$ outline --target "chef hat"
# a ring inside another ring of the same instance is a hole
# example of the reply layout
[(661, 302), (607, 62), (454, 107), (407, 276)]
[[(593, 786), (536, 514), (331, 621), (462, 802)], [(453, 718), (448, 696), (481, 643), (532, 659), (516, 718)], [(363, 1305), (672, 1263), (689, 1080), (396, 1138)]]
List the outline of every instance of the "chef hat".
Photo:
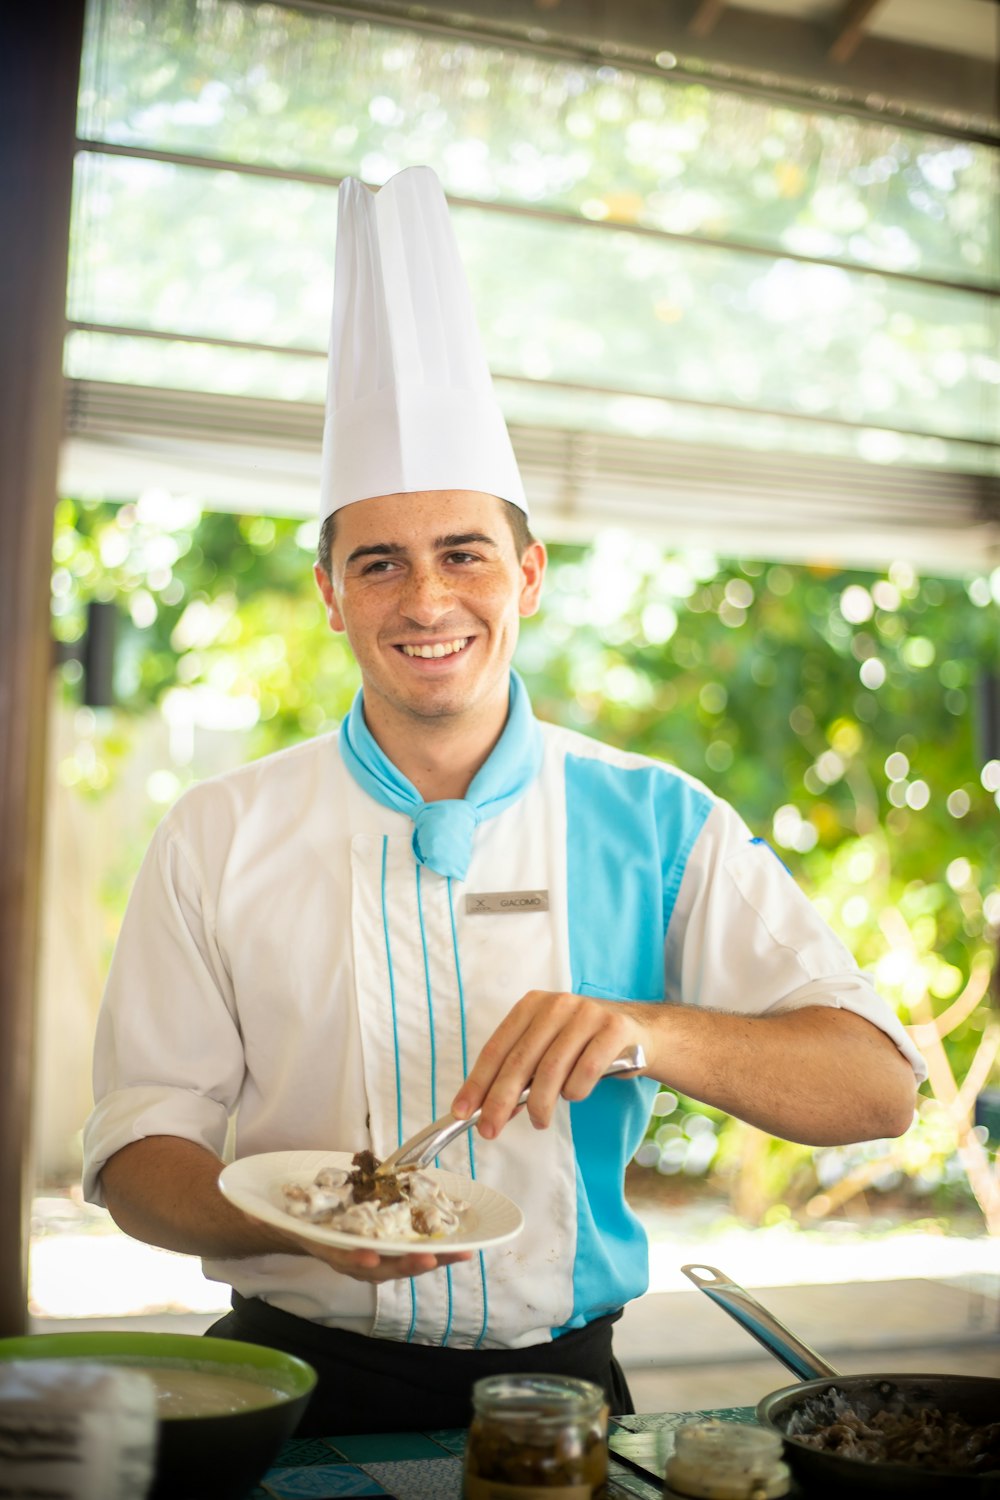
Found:
[(528, 509), (508, 432), (494, 393), (441, 183), (429, 167), (411, 167), (400, 172), (375, 194), (354, 178), (343, 180), (339, 191), (334, 293), (322, 466), (321, 519), (347, 504), (369, 497), (417, 490), (462, 489), (491, 493)]

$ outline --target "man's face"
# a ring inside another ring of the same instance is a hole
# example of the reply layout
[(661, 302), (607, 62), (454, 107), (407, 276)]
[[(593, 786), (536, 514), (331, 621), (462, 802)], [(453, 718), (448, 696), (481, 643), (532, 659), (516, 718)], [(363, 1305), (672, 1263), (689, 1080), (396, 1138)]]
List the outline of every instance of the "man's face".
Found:
[(430, 491), (379, 497), (348, 505), (337, 512), (329, 576), (317, 565), (315, 572), (332, 630), (345, 631), (362, 672), (367, 716), (374, 727), (388, 715), (416, 721), (454, 717), (474, 723), (478, 717), (506, 714), (509, 669), (521, 618), (537, 610), (546, 560), (544, 548), (536, 541), (520, 559), (501, 503), (496, 497), (475, 491)]

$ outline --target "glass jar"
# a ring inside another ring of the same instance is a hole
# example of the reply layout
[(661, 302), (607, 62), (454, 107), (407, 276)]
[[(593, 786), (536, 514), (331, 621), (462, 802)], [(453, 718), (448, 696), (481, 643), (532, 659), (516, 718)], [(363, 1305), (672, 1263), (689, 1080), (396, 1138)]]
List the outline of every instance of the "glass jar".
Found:
[(735, 1422), (708, 1419), (686, 1423), (676, 1430), (674, 1451), (666, 1465), (666, 1494), (676, 1493), (705, 1500), (770, 1500), (787, 1494), (790, 1487), (790, 1470), (782, 1460), (783, 1443), (780, 1434), (772, 1430)]
[(608, 1409), (602, 1389), (590, 1382), (568, 1377), (527, 1374), (489, 1377), (475, 1382), (472, 1394), (474, 1413), (466, 1448), (463, 1490), (464, 1500), (574, 1500), (603, 1500), (607, 1493), (608, 1454), (607, 1443)]

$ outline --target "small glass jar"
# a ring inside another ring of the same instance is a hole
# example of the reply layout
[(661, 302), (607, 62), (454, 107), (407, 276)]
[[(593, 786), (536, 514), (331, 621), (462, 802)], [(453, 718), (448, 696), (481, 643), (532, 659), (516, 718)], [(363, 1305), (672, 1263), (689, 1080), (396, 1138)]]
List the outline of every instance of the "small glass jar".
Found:
[(771, 1500), (787, 1494), (790, 1487), (790, 1470), (782, 1460), (783, 1443), (780, 1434), (772, 1430), (740, 1423), (706, 1419), (687, 1423), (676, 1430), (674, 1451), (667, 1463), (665, 1477), (667, 1494), (676, 1493), (705, 1500)]
[(602, 1389), (590, 1382), (568, 1377), (527, 1374), (489, 1377), (475, 1382), (472, 1393), (474, 1413), (466, 1448), (463, 1487), (463, 1500), (577, 1500), (603, 1500), (607, 1493), (608, 1456), (607, 1441), (608, 1409)]

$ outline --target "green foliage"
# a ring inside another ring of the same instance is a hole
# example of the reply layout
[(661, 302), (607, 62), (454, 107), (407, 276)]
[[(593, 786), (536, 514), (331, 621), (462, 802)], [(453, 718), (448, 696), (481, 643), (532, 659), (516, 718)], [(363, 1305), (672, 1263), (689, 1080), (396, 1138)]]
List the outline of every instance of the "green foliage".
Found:
[[(517, 660), (541, 717), (677, 764), (735, 803), (755, 832), (767, 837), (906, 1022), (927, 995), (936, 1014), (959, 994), (975, 964), (988, 961), (1000, 918), (999, 764), (984, 766), (975, 709), (979, 678), (1000, 665), (1000, 610), (986, 580), (921, 578), (899, 563), (884, 576), (667, 553), (637, 539), (609, 531), (587, 548), (554, 546), (544, 612), (525, 624)], [(117, 667), (119, 704), (79, 789), (106, 787), (128, 750), (128, 718), (158, 708), (191, 723), (250, 730), (252, 754), (264, 753), (336, 724), (348, 708), (359, 678), (344, 639), (329, 632), (310, 574), (316, 527), (287, 520), (200, 513), (188, 503), (153, 496), (123, 508), (65, 500), (58, 509), (53, 587), (56, 633), (66, 642), (80, 637), (87, 600), (115, 598), (122, 613)], [(665, 1156), (681, 1169), (734, 1173), (742, 1147), (735, 1123), (682, 1099), (675, 1118), (654, 1117), (648, 1140), (675, 1141)], [(806, 1149), (775, 1144), (760, 1171), (768, 1203), (815, 1179)], [(939, 1120), (923, 1120), (913, 1145), (911, 1169), (933, 1183), (954, 1144)], [(946, 1040), (956, 1077), (964, 1077), (986, 1022), (981, 1005)], [(703, 1123), (687, 1129), (695, 1118), (713, 1121), (718, 1150), (706, 1155)], [(849, 1151), (830, 1159), (829, 1172), (857, 1160)], [(178, 790), (192, 771), (174, 766)], [(79, 673), (69, 665), (66, 692)]]
[[(989, 766), (976, 702), (983, 674), (997, 671), (1000, 612), (985, 580), (919, 578), (903, 563), (880, 575), (663, 554), (634, 539), (608, 535), (586, 553), (557, 549), (545, 617), (528, 624), (520, 657), (542, 715), (678, 764), (733, 801), (757, 833), (769, 837), (822, 912), (908, 1022), (927, 992), (936, 1015), (961, 992), (975, 963), (990, 963), (1000, 920), (1000, 847), (996, 796), (1000, 767)], [(802, 1199), (865, 1161), (865, 1147), (820, 1154), (776, 1141), (751, 1166), (760, 1204)], [(722, 1183), (747, 1174), (745, 1128), (733, 1120), (719, 1123), (717, 1150), (709, 1161), (668, 1128), (703, 1108), (681, 1099), (674, 1119), (654, 1118), (646, 1141), (672, 1144), (646, 1160), (667, 1173), (711, 1171)], [(907, 1175), (920, 1191), (953, 1191), (964, 1177), (954, 1158), (954, 1128), (929, 1099), (907, 1143)], [(989, 1017), (981, 1005), (945, 1040), (955, 1078), (964, 1078)], [(899, 1174), (885, 1173), (873, 1185), (893, 1188)]]
[(253, 752), (262, 754), (332, 726), (344, 715), (360, 679), (345, 641), (328, 630), (309, 574), (317, 528), (286, 519), (201, 512), (188, 502), (152, 495), (133, 505), (117, 506), (62, 500), (57, 508), (54, 547), (54, 628), (58, 639), (72, 644), (86, 629), (85, 604), (91, 599), (117, 599), (120, 609), (115, 696), (122, 709), (135, 714), (188, 694), (192, 722), (218, 728), (253, 728)]

